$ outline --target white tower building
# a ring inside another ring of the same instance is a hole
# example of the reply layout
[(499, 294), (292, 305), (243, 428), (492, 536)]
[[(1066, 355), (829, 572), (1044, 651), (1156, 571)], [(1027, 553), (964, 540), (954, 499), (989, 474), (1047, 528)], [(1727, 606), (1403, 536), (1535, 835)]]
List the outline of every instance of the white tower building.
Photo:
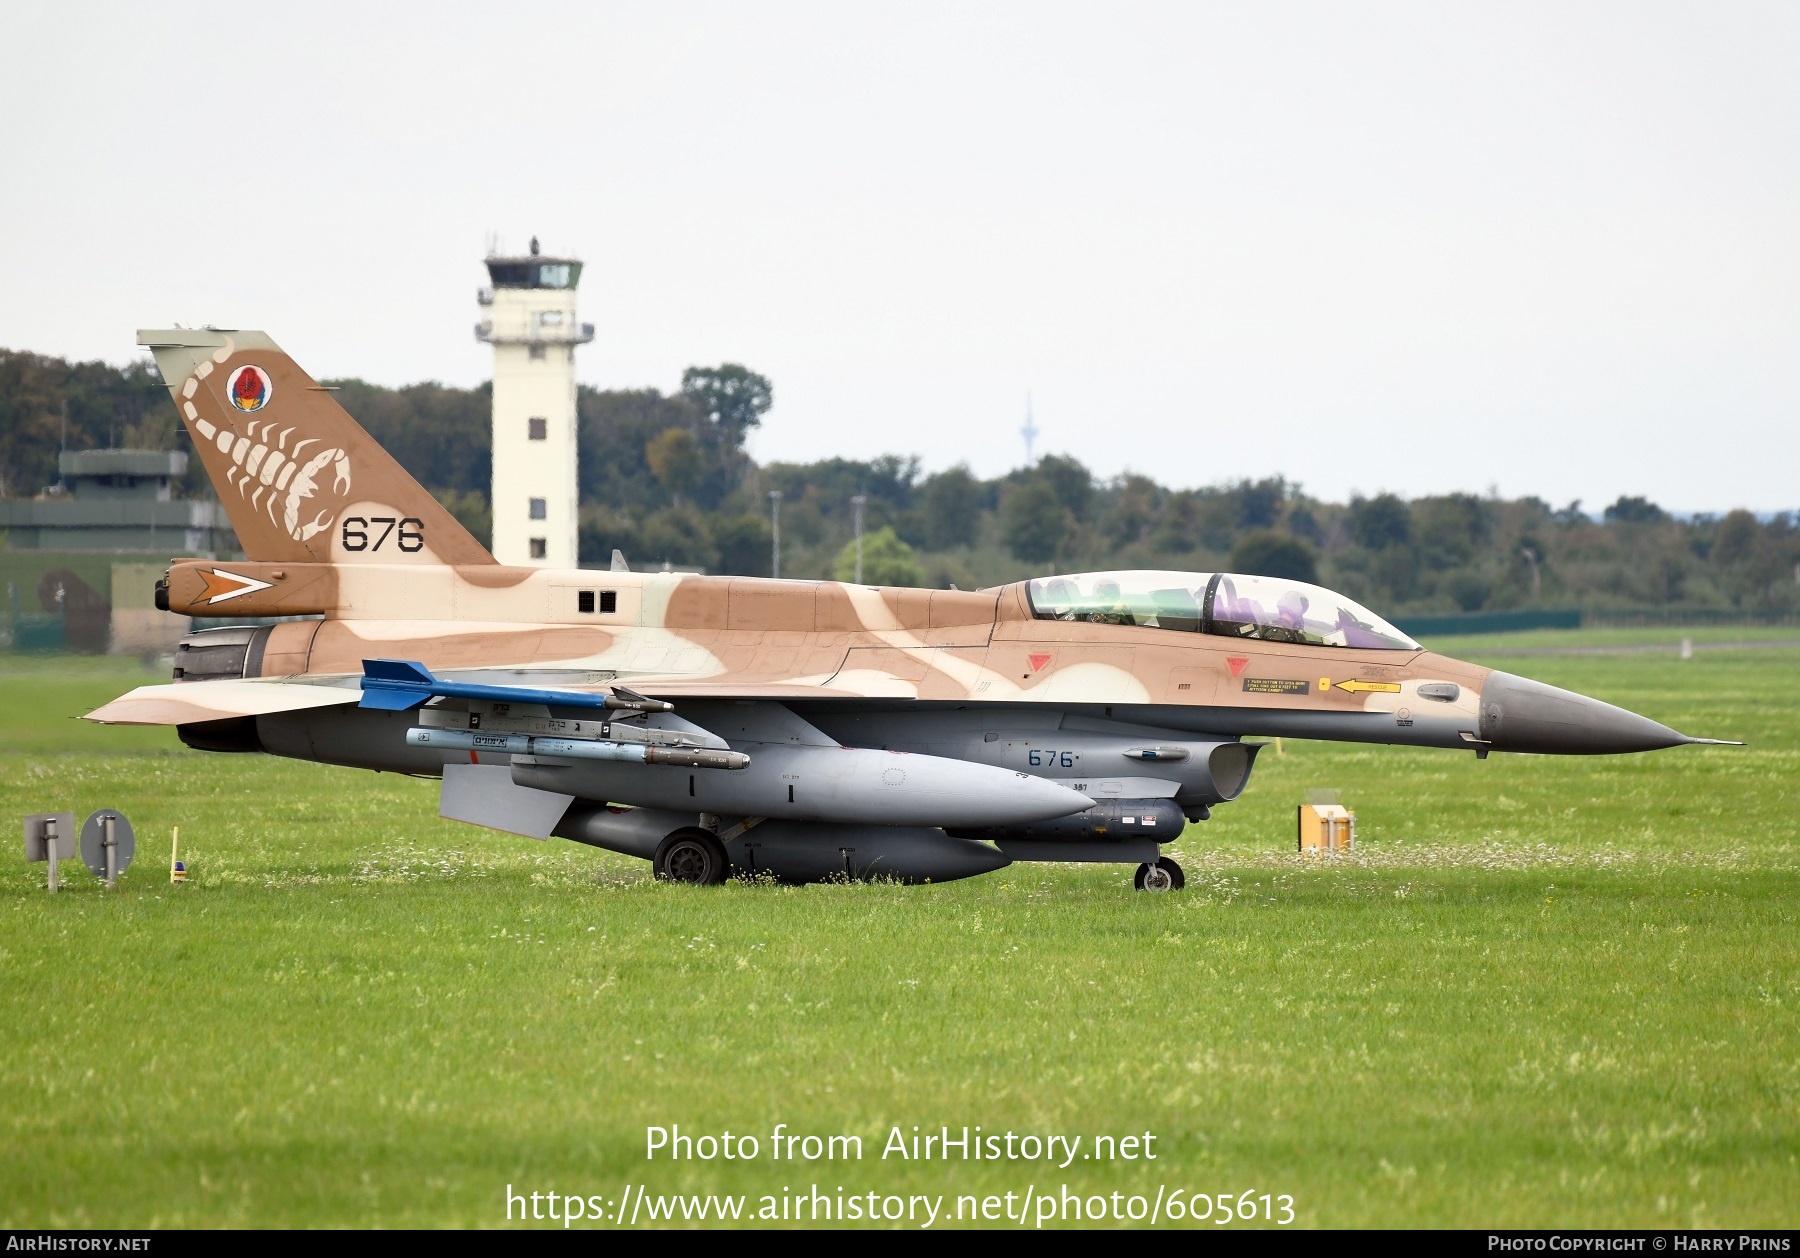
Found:
[(578, 566), (577, 419), (573, 348), (593, 340), (594, 327), (576, 321), (575, 293), (583, 264), (574, 258), (541, 256), (534, 236), (528, 257), (490, 256), (485, 260), (491, 283), (477, 298), (488, 312), (476, 329), (477, 338), (494, 346), (492, 410), (492, 553), (501, 564), (574, 568)]

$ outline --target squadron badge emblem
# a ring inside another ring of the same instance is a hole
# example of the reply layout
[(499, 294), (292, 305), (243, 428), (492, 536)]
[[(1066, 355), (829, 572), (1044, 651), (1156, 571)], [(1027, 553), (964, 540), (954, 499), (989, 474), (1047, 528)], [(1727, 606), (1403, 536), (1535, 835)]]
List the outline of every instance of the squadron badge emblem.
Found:
[(273, 387), (268, 375), (260, 368), (253, 365), (245, 365), (232, 372), (227, 381), (227, 394), (231, 405), (237, 410), (243, 412), (256, 412), (264, 408), (272, 397)]

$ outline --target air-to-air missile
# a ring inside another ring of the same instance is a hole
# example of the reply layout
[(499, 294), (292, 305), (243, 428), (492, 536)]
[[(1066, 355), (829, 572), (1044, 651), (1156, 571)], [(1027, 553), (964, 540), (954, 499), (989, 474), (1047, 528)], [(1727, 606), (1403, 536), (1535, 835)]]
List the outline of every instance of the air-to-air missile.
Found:
[(89, 715), (97, 721), (173, 725), (191, 748), (271, 754), (442, 778), (441, 815), (537, 838), (558, 836), (652, 860), (658, 877), (708, 883), (738, 872), (787, 880), (873, 877), (942, 882), (1032, 860), (1135, 864), (1139, 888), (1180, 887), (1181, 870), (1160, 848), (1245, 790), (1263, 738), (1310, 738), (1495, 752), (1608, 755), (1707, 742), (1599, 700), (1435, 654), (1351, 599), (1310, 584), (1247, 574), (1134, 571), (1048, 577), (972, 592), (885, 588), (830, 582), (502, 566), (263, 333), (181, 329), (144, 333), (249, 560), (174, 560), (158, 590), (159, 607), (195, 617), (289, 618), (280, 623), (201, 631), (180, 643), (173, 684), (142, 687)]

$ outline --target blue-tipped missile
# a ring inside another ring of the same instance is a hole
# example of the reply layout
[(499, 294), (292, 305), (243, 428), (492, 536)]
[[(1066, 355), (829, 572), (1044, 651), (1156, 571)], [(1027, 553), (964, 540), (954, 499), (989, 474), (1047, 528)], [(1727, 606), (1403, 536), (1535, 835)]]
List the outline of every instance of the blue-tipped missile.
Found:
[(415, 727), (407, 731), (406, 740), (409, 745), (455, 751), (470, 751), (554, 758), (611, 761), (697, 768), (741, 769), (751, 764), (748, 754), (729, 750), (679, 748), (658, 745), (422, 728)]
[(437, 678), (421, 662), (381, 659), (364, 661), (360, 708), (390, 711), (409, 711), (439, 697), (578, 708), (652, 712), (673, 711), (673, 705), (615, 686), (609, 695), (457, 682)]

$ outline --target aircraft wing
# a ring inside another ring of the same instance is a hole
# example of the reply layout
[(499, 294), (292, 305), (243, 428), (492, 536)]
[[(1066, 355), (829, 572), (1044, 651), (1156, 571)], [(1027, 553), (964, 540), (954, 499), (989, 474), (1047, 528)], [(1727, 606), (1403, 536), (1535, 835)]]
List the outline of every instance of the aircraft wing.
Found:
[(408, 711), (436, 698), (635, 711), (663, 711), (671, 706), (667, 700), (643, 695), (634, 688), (640, 685), (677, 698), (777, 699), (831, 697), (864, 697), (860, 692), (841, 688), (833, 689), (793, 679), (763, 682), (711, 677), (697, 679), (690, 676), (620, 677), (607, 673), (609, 680), (594, 682), (591, 670), (509, 669), (463, 670), (439, 676), (420, 661), (377, 659), (364, 661), (365, 674), (354, 682), (361, 687), (360, 707), (392, 711)]
[(794, 699), (894, 697), (915, 698), (915, 688), (895, 689), (892, 696), (879, 692), (789, 681), (763, 682), (736, 682), (725, 680), (652, 680), (630, 678), (633, 687), (675, 703), (684, 698), (785, 700)]
[(354, 703), (361, 697), (354, 677), (330, 679), (321, 685), (319, 680), (262, 679), (194, 681), (141, 686), (86, 715), (85, 719), (107, 724), (180, 725)]
[[(141, 686), (85, 715), (85, 719), (105, 724), (178, 725), (358, 703), (362, 697), (357, 674), (310, 678), (225, 679)], [(787, 699), (863, 698), (862, 692), (793, 682), (751, 683), (723, 681), (674, 680), (644, 684), (673, 700), (684, 698)], [(574, 695), (602, 695), (606, 688), (597, 684), (571, 684), (559, 678), (549, 683)], [(551, 680), (541, 674), (531, 680)]]

